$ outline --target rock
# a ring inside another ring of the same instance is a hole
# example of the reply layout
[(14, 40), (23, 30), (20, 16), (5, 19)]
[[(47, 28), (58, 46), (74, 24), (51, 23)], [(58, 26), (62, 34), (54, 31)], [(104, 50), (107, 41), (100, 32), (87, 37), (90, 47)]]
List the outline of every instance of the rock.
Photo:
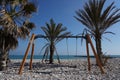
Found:
[(2, 72), (0, 72), (0, 75), (2, 75)]
[[(120, 78), (120, 59), (113, 59), (115, 58), (108, 60), (108, 64), (107, 62), (105, 67), (104, 65), (104, 68), (106, 72), (105, 74), (101, 74), (101, 72), (98, 66), (95, 65), (95, 61), (93, 59), (91, 62), (91, 71), (89, 72), (87, 68), (88, 68), (87, 63), (87, 61), (83, 60), (82, 61), (78, 59), (79, 60), (63, 60), (62, 59), (61, 64), (50, 64), (34, 63), (33, 61), (33, 64), (35, 67), (34, 66), (32, 70), (29, 70), (29, 65), (24, 66), (24, 70), (22, 71), (23, 73), (24, 74), (20, 75), (17, 74), (20, 66), (18, 65), (19, 61), (15, 61), (15, 62), (12, 63), (13, 65), (9, 67), (7, 71), (0, 71), (0, 80), (40, 80), (38, 79), (43, 80), (119, 80)], [(17, 64), (15, 63), (17, 62)]]

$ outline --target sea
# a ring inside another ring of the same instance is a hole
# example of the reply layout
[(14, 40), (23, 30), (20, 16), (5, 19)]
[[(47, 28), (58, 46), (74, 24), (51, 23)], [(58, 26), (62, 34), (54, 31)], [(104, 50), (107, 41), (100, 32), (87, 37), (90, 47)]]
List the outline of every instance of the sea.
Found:
[[(85, 55), (59, 55), (59, 58), (62, 59), (84, 59), (88, 57)], [(23, 59), (24, 55), (9, 55), (9, 58), (12, 59)], [(34, 54), (33, 59), (42, 59), (43, 57), (43, 55), (35, 55)], [(120, 55), (110, 55), (112, 56), (108, 56), (111, 58), (120, 58)], [(57, 56), (56, 55), (52, 58), (57, 59)], [(29, 56), (28, 54), (27, 59), (30, 59), (30, 55)], [(93, 55), (89, 57), (94, 58), (95, 58)]]

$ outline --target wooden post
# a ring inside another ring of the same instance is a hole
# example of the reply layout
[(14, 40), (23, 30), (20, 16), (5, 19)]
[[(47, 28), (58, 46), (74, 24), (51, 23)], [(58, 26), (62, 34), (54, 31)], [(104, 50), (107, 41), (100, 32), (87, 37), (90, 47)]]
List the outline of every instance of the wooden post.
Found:
[(88, 70), (90, 71), (91, 70), (90, 61), (89, 51), (88, 42), (86, 38), (86, 50), (87, 48), (86, 52), (87, 50), (87, 54), (88, 66)]
[(23, 68), (28, 54), (30, 47), (31, 44), (34, 39), (35, 35), (33, 33), (32, 36), (30, 40), (27, 48), (23, 59), (18, 73), (19, 74), (21, 75), (22, 73)]
[(89, 36), (89, 34), (87, 34), (86, 37), (91, 46), (93, 52), (96, 59), (97, 63), (100, 68), (101, 72), (104, 73), (104, 71), (100, 61), (96, 52), (93, 45), (91, 40)]
[(32, 49), (30, 61), (30, 68), (28, 69), (32, 70), (32, 63), (34, 51), (34, 42), (32, 45)]

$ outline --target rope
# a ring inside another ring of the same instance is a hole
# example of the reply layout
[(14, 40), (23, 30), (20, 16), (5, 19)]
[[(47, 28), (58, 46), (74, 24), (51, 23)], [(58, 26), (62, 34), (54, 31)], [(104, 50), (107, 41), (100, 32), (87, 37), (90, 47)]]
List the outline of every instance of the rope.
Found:
[(77, 37), (76, 40), (76, 57), (77, 55), (77, 49), (78, 51), (77, 46), (78, 42), (77, 41)]
[(67, 48), (68, 57), (69, 59), (69, 54), (68, 43), (68, 38), (66, 38), (66, 42)]

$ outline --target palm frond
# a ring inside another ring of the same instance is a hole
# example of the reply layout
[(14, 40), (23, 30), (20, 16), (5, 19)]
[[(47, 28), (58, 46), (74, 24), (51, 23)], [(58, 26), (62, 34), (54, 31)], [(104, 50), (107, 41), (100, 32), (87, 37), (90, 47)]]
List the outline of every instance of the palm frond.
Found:
[(49, 51), (49, 47), (47, 46), (44, 53), (42, 60), (42, 62), (43, 62)]
[[(11, 49), (15, 49), (18, 45), (18, 43), (17, 39), (14, 35), (7, 33), (4, 31), (0, 29), (0, 47), (1, 49), (3, 45), (4, 45), (5, 49), (7, 50)], [(8, 40), (9, 40), (9, 41), (8, 42)], [(4, 44), (3, 44), (3, 43), (4, 43)]]
[(66, 36), (70, 36), (70, 32), (66, 32), (64, 33), (59, 35), (58, 38), (55, 39), (55, 44), (56, 44), (65, 38), (63, 37)]
[(26, 4), (23, 9), (24, 12), (24, 16), (28, 16), (27, 15), (29, 16), (31, 13), (36, 12), (37, 9), (36, 8), (35, 4), (34, 4), (30, 2)]
[(44, 45), (40, 51), (40, 53), (47, 47), (49, 46), (49, 43), (48, 43)]
[(111, 34), (115, 35), (116, 34), (110, 31), (106, 31), (108, 32), (104, 32), (104, 34)]
[(31, 22), (27, 21), (28, 22), (25, 22), (22, 24), (30, 30), (33, 30), (31, 29), (35, 28), (35, 24)]
[(20, 33), (19, 31), (19, 36), (17, 36), (24, 39), (28, 36), (25, 35), (29, 35), (29, 32), (28, 27), (27, 29), (24, 25), (23, 27), (20, 27), (19, 29)]
[[(2, 10), (2, 13), (0, 13), (0, 22), (2, 27), (9, 28), (5, 30), (9, 30), (10, 34), (11, 32), (15, 35), (21, 37), (22, 35), (16, 35), (21, 33), (17, 32), (19, 33), (16, 33), (17, 31), (22, 31), (20, 30), (19, 30), (15, 27), (19, 27), (24, 26), (26, 25), (22, 24), (22, 23), (26, 22), (26, 16), (28, 20), (28, 16), (26, 15), (30, 15), (34, 12), (36, 12), (36, 7), (34, 3), (33, 4), (32, 0), (31, 1), (25, 0), (1, 0), (0, 2), (3, 3), (5, 3), (0, 5), (0, 10)], [(32, 22), (30, 22), (26, 24), (27, 25), (25, 26), (29, 29), (28, 31), (30, 32), (35, 26)], [(25, 37), (25, 33), (24, 35), (23, 33), (23, 37)], [(27, 34), (26, 34), (27, 37), (29, 35)], [(15, 30), (15, 33), (14, 32)]]
[(46, 61), (49, 53), (49, 45), (47, 48), (46, 46), (45, 53), (44, 53), (45, 55)]
[(104, 32), (105, 31), (111, 26), (116, 23), (120, 21), (120, 9), (116, 9), (115, 5), (114, 7), (114, 2), (113, 2), (105, 8), (103, 8), (105, 4), (106, 0), (91, 0), (87, 3), (85, 3), (84, 8), (85, 9), (80, 9), (77, 11), (76, 12), (77, 16), (75, 16), (75, 18), (88, 28), (93, 35), (94, 32), (94, 34), (99, 31), (100, 34), (103, 34)]
[(113, 42), (108, 38), (103, 36), (103, 38), (109, 41), (109, 42)]

